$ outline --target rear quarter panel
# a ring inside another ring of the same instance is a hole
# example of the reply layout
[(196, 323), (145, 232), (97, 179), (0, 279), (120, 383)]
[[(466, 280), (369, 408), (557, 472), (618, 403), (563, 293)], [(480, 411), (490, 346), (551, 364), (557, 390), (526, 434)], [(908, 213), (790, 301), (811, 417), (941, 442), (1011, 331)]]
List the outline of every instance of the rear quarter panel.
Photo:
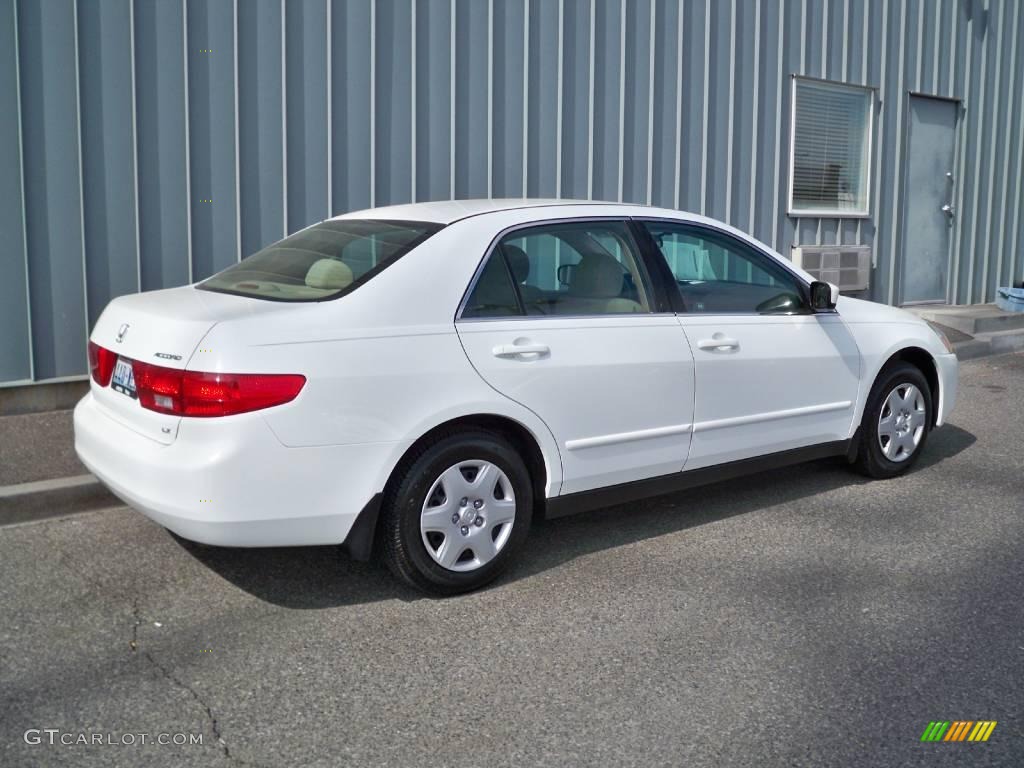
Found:
[[(223, 323), (212, 329), (189, 365), (190, 369), (275, 373), (302, 373), (308, 381), (295, 401), (263, 412), (263, 419), (284, 446), (306, 450), (322, 446), (390, 444), (389, 458), (372, 482), (376, 490), (382, 489), (398, 460), (421, 435), (452, 419), (477, 414), (503, 415), (523, 425), (536, 438), (547, 463), (548, 495), (556, 495), (561, 485), (561, 462), (555, 441), (543, 422), (531, 411), (496, 392), (482, 380), (467, 359), (452, 323), (371, 329), (346, 327), (346, 314), (325, 302), (316, 307), (335, 321), (329, 334), (318, 320), (313, 330), (307, 317), (304, 328), (283, 329), (281, 316), (273, 327), (262, 328), (260, 322)], [(344, 467), (338, 467), (339, 474), (327, 482), (345, 482)]]

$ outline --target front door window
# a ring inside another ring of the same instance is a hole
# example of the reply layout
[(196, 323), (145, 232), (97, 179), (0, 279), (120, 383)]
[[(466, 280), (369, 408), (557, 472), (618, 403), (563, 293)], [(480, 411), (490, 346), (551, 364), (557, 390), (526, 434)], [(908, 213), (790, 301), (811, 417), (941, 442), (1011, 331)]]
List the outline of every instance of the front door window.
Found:
[(647, 222), (646, 226), (673, 274), (687, 313), (740, 314), (801, 314), (810, 312), (800, 281), (791, 273), (742, 241), (713, 229), (688, 224)]

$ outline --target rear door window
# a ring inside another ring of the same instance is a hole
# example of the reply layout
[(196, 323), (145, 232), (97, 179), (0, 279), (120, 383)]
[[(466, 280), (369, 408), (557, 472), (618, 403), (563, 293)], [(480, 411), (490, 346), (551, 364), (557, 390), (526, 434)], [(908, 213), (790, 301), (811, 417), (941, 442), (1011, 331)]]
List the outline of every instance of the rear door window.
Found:
[[(594, 222), (568, 222), (517, 230), (505, 236), (493, 250), (463, 311), (462, 317), (480, 317), (484, 307), (489, 316), (583, 316), (649, 313), (651, 290), (637, 247), (625, 221), (598, 221)], [(499, 293), (505, 297), (498, 302)]]
[(523, 312), (504, 255), (498, 249), (491, 256), (482, 270), (462, 312), (463, 318), (479, 318), (521, 316)]

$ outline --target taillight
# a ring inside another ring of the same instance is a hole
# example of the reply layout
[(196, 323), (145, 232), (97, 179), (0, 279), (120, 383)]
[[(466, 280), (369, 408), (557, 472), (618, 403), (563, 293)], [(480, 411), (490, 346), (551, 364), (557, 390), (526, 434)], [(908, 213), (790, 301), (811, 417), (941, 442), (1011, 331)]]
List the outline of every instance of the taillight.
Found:
[(88, 345), (88, 355), (92, 379), (103, 388), (109, 385), (117, 358), (117, 354), (89, 340)]
[(290, 402), (298, 395), (305, 383), (305, 376), (289, 374), (235, 374), (186, 371), (133, 361), (133, 371), (139, 402), (145, 408), (162, 413), (182, 416), (209, 417), (223, 416), (249, 412)]
[(140, 404), (147, 409), (163, 413), (182, 415), (181, 395), (183, 371), (145, 363), (132, 361), (133, 375)]

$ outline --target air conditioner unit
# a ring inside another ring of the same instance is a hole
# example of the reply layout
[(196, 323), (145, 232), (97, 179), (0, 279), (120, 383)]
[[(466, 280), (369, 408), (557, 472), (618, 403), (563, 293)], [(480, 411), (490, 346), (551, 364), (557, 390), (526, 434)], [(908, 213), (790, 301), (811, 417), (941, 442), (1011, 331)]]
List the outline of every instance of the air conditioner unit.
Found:
[(837, 285), (841, 292), (863, 291), (869, 289), (872, 258), (872, 246), (860, 245), (806, 245), (792, 247), (792, 260), (794, 265), (806, 271), (819, 280)]

